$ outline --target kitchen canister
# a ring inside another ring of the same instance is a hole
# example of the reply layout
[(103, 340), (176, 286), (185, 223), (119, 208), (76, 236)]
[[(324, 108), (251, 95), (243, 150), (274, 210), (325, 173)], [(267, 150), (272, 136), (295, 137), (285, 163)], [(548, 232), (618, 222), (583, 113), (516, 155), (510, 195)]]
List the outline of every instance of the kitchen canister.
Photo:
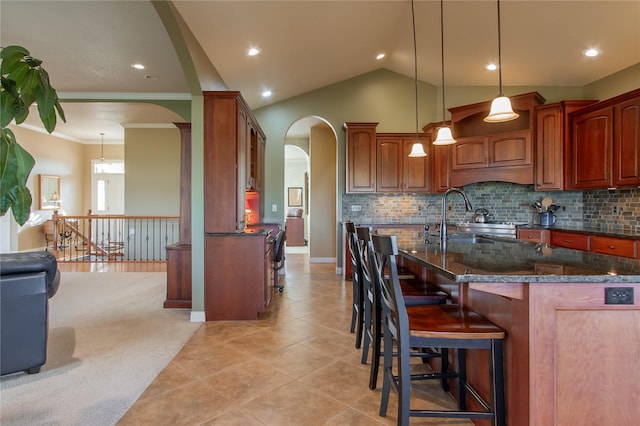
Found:
[(556, 220), (556, 217), (553, 212), (541, 212), (540, 215), (540, 225), (545, 227), (549, 227), (554, 225)]

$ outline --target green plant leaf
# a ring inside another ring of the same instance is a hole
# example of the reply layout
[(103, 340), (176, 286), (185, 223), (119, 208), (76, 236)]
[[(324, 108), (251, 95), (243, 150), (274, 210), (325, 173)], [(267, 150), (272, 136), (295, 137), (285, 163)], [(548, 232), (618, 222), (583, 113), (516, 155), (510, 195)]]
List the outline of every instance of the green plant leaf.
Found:
[(11, 208), (13, 215), (17, 222), (21, 225), (25, 223), (29, 216), (32, 202), (32, 198), (29, 190), (27, 187), (27, 179), (35, 163), (33, 157), (17, 143), (15, 136), (11, 130), (3, 128), (0, 139), (0, 215), (4, 215)]

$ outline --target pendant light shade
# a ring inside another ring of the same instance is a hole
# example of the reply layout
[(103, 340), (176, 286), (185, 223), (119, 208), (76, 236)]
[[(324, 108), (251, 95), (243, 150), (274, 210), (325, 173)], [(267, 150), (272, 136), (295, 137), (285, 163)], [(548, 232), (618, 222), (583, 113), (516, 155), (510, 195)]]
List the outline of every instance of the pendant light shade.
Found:
[(438, 130), (436, 139), (432, 143), (437, 146), (454, 144), (457, 142), (453, 137), (451, 129), (445, 125), (445, 81), (444, 77), (445, 73), (444, 50), (444, 9), (443, 11), (444, 0), (441, 0), (440, 5), (440, 9), (441, 21), (440, 25), (441, 33), (441, 66), (442, 88), (442, 117), (443, 125)]
[(418, 142), (417, 142), (412, 145), (412, 149), (408, 156), (411, 157), (423, 157), (427, 156), (427, 155), (424, 150), (422, 143)]
[(519, 117), (519, 114), (515, 113), (512, 108), (510, 100), (508, 97), (502, 95), (492, 100), (490, 112), (488, 116), (484, 118), (484, 121), (490, 123), (496, 123), (508, 121), (516, 119)]
[(497, 0), (498, 43), (498, 53), (499, 89), (499, 96), (492, 101), (490, 112), (488, 116), (484, 118), (484, 121), (490, 123), (496, 123), (510, 121), (518, 118), (519, 114), (515, 113), (512, 108), (509, 98), (504, 95), (502, 91), (502, 76), (501, 53), (501, 36), (500, 13), (500, 0)]
[(419, 141), (419, 137), (418, 110), (418, 84), (417, 61), (417, 54), (416, 31), (415, 21), (414, 2), (415, 1), (411, 0), (412, 25), (413, 31), (414, 62), (414, 71), (415, 93), (415, 118), (416, 138), (416, 142), (412, 145), (412, 149), (408, 157), (426, 157), (427, 155), (422, 144)]
[(454, 139), (450, 128), (446, 126), (438, 128), (437, 136), (436, 140), (433, 141), (433, 145), (448, 145), (455, 144), (457, 141)]

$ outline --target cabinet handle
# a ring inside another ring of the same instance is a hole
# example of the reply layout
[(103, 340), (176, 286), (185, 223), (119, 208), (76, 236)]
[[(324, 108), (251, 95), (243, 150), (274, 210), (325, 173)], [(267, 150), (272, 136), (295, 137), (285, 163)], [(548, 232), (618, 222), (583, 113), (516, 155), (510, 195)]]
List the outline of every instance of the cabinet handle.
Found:
[(613, 250), (614, 248), (615, 250), (615, 246), (613, 245), (609, 245), (609, 248)]

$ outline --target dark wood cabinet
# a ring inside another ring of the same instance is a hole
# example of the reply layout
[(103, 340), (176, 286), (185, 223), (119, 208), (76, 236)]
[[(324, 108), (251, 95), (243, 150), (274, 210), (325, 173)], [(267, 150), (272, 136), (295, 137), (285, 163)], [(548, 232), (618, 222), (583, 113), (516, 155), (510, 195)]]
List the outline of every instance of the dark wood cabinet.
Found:
[(570, 142), (570, 132), (568, 118), (569, 113), (576, 111), (597, 101), (588, 100), (570, 100), (536, 107), (535, 188), (540, 191), (563, 190), (567, 188), (565, 175), (570, 169), (570, 159), (567, 153), (567, 146)]
[[(428, 152), (431, 157), (430, 164), (432, 172), (431, 181), (431, 191), (437, 193), (443, 193), (451, 186), (449, 181), (451, 165), (451, 154), (453, 147), (449, 145), (436, 146), (431, 143), (436, 139), (438, 128), (442, 126), (442, 122), (437, 122), (429, 124), (422, 129), (425, 134), (427, 139), (427, 143), (431, 148)], [(446, 123), (449, 127), (451, 123)]]
[[(205, 232), (232, 232), (245, 229), (245, 191), (251, 188), (250, 182), (254, 182), (255, 177), (249, 178), (251, 135), (257, 143), (259, 134), (264, 141), (265, 137), (259, 126), (239, 92), (227, 91), (215, 92), (204, 92), (204, 112), (205, 116), (204, 131), (204, 197), (205, 209), (204, 226)], [(254, 174), (258, 169), (258, 164), (263, 163), (264, 159), (258, 157), (259, 151), (256, 144), (255, 155)]]
[(376, 192), (376, 127), (378, 123), (361, 123), (349, 122), (344, 124), (343, 128), (346, 136), (346, 182), (347, 186), (346, 191), (349, 193)]
[(640, 185), (640, 88), (633, 91), (583, 108), (569, 115), (571, 126), (571, 176), (570, 189), (602, 189), (614, 187), (635, 186)]
[(517, 234), (517, 239), (528, 241), (540, 243), (548, 243), (550, 240), (550, 231), (545, 229), (518, 229)]
[(640, 185), (640, 91), (635, 96), (614, 106), (614, 186), (636, 186)]
[[(416, 141), (416, 136), (404, 133), (397, 134), (385, 133), (378, 133), (377, 137), (376, 164), (376, 192), (401, 192), (422, 193), (429, 192), (431, 188), (431, 176), (429, 156), (425, 157), (408, 157), (413, 145)], [(426, 135), (420, 134), (417, 139), (423, 146), (425, 152), (429, 153)]]
[(537, 91), (516, 96), (510, 97), (513, 108), (521, 115), (517, 120), (501, 123), (485, 123), (484, 118), (490, 110), (491, 101), (451, 108), (453, 133), (458, 142), (450, 148), (451, 164), (449, 183), (453, 186), (461, 186), (472, 183), (487, 181), (505, 181), (523, 184), (530, 184), (534, 183), (533, 158), (533, 132), (536, 124), (535, 107), (545, 102), (543, 97)]

